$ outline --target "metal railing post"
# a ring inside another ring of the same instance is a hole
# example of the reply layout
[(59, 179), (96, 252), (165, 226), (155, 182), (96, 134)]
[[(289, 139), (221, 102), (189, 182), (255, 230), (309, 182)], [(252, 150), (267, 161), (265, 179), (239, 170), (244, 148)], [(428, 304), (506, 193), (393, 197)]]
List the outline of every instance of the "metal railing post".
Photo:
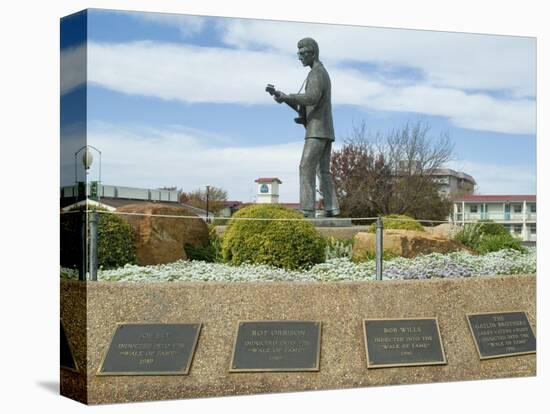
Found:
[(79, 216), (79, 232), (80, 238), (79, 243), (80, 245), (78, 250), (80, 262), (80, 264), (78, 268), (79, 278), (80, 281), (86, 281), (87, 265), (87, 248), (86, 244), (87, 240), (86, 229), (86, 218), (87, 214), (84, 210)]
[(90, 227), (90, 258), (89, 263), (90, 269), (89, 269), (91, 281), (97, 281), (97, 277), (98, 259), (97, 255), (98, 219), (98, 214), (96, 209), (94, 209), (91, 214)]
[(376, 280), (382, 280), (383, 252), (383, 222), (381, 217), (378, 217), (376, 223)]

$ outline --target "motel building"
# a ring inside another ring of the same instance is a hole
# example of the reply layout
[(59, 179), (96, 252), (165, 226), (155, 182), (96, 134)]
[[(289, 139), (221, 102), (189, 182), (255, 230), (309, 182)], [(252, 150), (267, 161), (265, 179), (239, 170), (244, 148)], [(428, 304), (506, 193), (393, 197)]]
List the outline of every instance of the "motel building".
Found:
[(453, 207), (451, 220), (455, 223), (464, 225), (465, 223), (474, 222), (481, 220), (490, 220), (501, 224), (514, 236), (520, 238), (523, 242), (531, 244), (536, 242), (536, 195), (479, 195), (468, 194), (460, 196), (453, 197)]

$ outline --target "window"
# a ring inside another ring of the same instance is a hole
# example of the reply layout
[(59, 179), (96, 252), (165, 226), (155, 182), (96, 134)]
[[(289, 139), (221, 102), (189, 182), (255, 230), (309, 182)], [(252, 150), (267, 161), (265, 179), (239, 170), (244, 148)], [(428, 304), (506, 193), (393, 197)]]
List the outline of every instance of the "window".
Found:
[(521, 213), (522, 211), (522, 205), (520, 204), (514, 204), (514, 213)]
[(532, 235), (536, 235), (536, 224), (531, 223), (530, 225), (529, 223), (529, 228), (531, 236)]
[(530, 207), (530, 212), (532, 213), (536, 213), (536, 204), (531, 204)]
[(457, 208), (457, 212), (460, 213), (462, 212), (462, 204), (456, 204)]
[(513, 229), (514, 233), (519, 234), (521, 234), (522, 230), (522, 225), (520, 224), (515, 224), (513, 227)]
[(470, 213), (477, 213), (478, 211), (478, 205), (471, 205), (470, 208)]

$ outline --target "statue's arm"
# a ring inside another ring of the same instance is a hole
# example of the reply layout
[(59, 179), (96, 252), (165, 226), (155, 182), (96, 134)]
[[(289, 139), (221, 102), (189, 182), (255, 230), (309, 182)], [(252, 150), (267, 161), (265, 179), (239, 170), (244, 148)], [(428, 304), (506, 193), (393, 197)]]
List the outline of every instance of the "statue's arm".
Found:
[[(276, 102), (280, 103), (284, 102), (298, 113), (300, 113), (300, 108), (297, 104), (288, 102), (288, 95), (282, 92), (277, 90), (273, 90), (272, 92), (268, 89), (265, 90), (272, 94)], [(269, 85), (267, 86), (271, 86), (273, 85)]]
[(323, 79), (319, 73), (312, 73), (308, 80), (307, 89), (305, 93), (301, 94), (288, 94), (285, 99), (288, 104), (292, 106), (311, 106), (317, 104), (321, 98), (323, 89)]

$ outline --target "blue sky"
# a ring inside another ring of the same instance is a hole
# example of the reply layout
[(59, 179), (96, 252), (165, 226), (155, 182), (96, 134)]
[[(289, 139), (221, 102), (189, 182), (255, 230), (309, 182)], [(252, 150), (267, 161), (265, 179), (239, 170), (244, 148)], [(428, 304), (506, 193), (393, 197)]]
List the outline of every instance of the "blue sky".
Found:
[[(433, 138), (446, 131), (455, 145), (455, 156), (448, 166), (473, 175), (478, 184), (478, 192), (488, 194), (534, 194), (536, 189), (536, 166), (535, 39), (528, 38), (237, 19), (215, 18), (150, 13), (92, 10), (88, 12), (87, 75), (87, 110), (88, 143), (102, 149), (102, 179), (103, 183), (143, 187), (177, 186), (189, 191), (208, 184), (225, 188), (233, 200), (251, 201), (255, 193), (254, 178), (276, 175), (282, 180), (281, 200), (290, 202), (298, 200), (298, 167), (303, 141), (303, 127), (293, 124), (293, 112), (284, 105), (278, 105), (264, 91), (266, 83), (273, 83), (283, 91), (297, 92), (307, 73), (296, 58), (296, 41), (309, 35), (319, 42), (321, 59), (331, 76), (337, 149), (355, 125), (364, 120), (372, 133), (388, 131), (418, 121), (429, 123)], [(62, 99), (67, 100), (81, 90), (83, 79), (67, 76), (62, 85)], [(66, 41), (62, 46), (62, 63), (74, 61), (82, 44)], [(62, 121), (63, 129), (70, 129), (71, 118)]]

